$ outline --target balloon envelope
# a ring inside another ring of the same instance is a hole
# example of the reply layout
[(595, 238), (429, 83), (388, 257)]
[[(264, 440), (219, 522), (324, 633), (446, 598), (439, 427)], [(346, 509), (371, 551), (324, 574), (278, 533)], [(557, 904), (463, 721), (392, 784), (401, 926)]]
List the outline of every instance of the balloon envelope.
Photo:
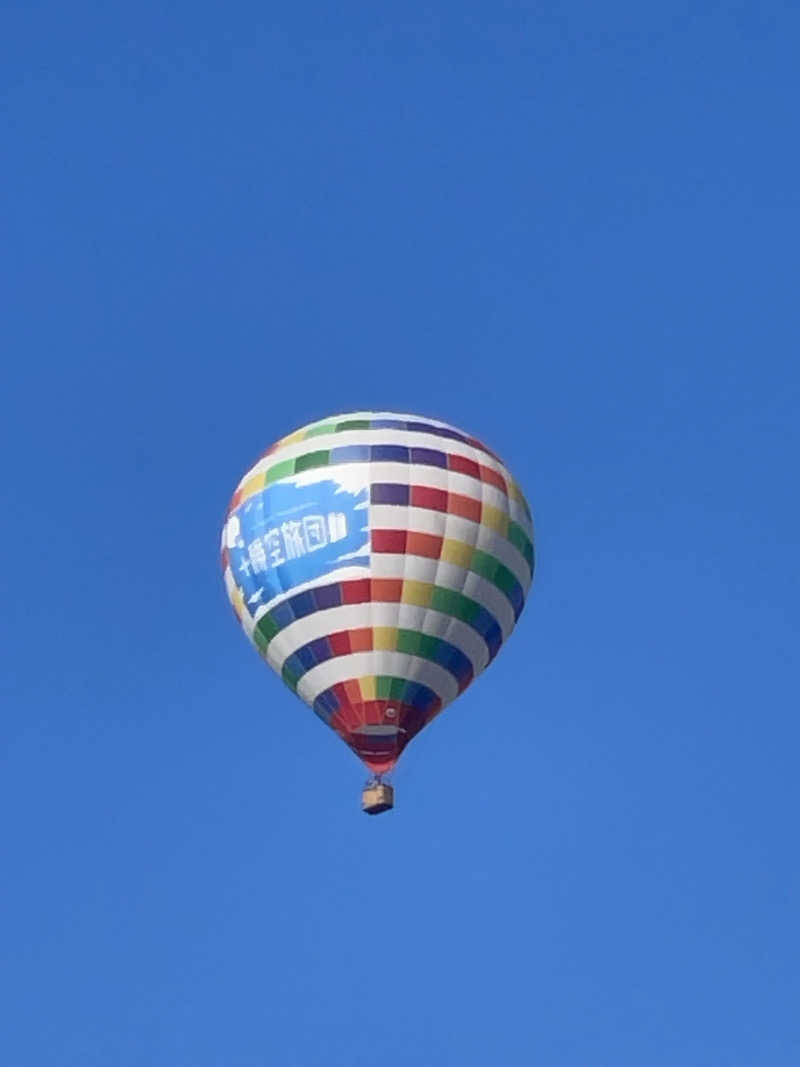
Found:
[(332, 417), (306, 426), (273, 445), (243, 477), (231, 501), (222, 534), (222, 560), (227, 593), (248, 637), (282, 680), (378, 774), (390, 771), (408, 742), (491, 662), (519, 618), (532, 579), (534, 560), (532, 519), (526, 500), (503, 463), (478, 440), (442, 422), (411, 415), (362, 412)]

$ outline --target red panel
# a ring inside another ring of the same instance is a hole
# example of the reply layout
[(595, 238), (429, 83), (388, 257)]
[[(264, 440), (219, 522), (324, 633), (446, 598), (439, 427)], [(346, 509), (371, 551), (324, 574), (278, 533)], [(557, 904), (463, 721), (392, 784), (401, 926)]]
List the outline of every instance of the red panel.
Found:
[(483, 481), (496, 487), (506, 494), (508, 492), (505, 480), (502, 476), (492, 469), (485, 466), (480, 466), (480, 476)]
[(341, 708), (349, 703), (349, 699), (343, 684), (341, 683), (336, 683), (331, 689)]
[(364, 723), (370, 725), (381, 725), (388, 721), (385, 717), (384, 712), (387, 701), (373, 700), (363, 702), (362, 709)]
[(361, 692), (359, 682), (356, 680), (350, 680), (343, 683), (342, 684), (349, 702), (351, 706), (358, 706), (361, 702)]
[(402, 587), (403, 583), (402, 579), (384, 579), (372, 578), (371, 583), (372, 599), (377, 602), (400, 602), (402, 595)]
[(434, 488), (419, 486), (411, 486), (410, 501), (412, 506), (443, 512), (448, 512), (448, 495), (447, 491)]
[(406, 551), (411, 554), (434, 559), (438, 559), (440, 555), (443, 541), (443, 538), (432, 534), (409, 531), (407, 535), (407, 546)]
[(361, 603), (370, 601), (371, 597), (370, 579), (360, 579), (341, 583), (342, 603), (347, 604)]
[(469, 475), (478, 479), (481, 477), (479, 465), (475, 462), (466, 458), (456, 455), (448, 454), (448, 468), (453, 471)]
[(478, 522), (480, 521), (482, 507), (481, 502), (475, 499), (459, 494), (450, 493), (448, 500), (448, 509), (449, 513)]
[(347, 630), (328, 635), (328, 640), (334, 657), (341, 656), (349, 654), (351, 650), (350, 641), (350, 634)]
[(374, 552), (383, 553), (393, 553), (404, 554), (406, 551), (406, 531), (402, 530), (373, 530), (371, 537), (371, 547)]
[(242, 489), (237, 489), (233, 496), (229, 505), (229, 512), (233, 511), (238, 505), (241, 501)]

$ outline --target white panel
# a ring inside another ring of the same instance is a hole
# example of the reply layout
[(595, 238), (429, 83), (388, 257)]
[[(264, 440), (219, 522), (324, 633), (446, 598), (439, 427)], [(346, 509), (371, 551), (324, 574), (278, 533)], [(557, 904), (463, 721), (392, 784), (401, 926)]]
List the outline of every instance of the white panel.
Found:
[(437, 560), (405, 554), (378, 553), (372, 552), (372, 562), (373, 574), (377, 577), (402, 577), (412, 580), (435, 584), (437, 569)]

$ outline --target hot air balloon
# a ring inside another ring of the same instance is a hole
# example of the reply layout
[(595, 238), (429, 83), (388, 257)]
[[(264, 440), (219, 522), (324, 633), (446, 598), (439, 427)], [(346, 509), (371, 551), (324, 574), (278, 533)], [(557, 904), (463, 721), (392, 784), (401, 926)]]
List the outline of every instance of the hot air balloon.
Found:
[(240, 481), (231, 501), (222, 532), (222, 563), (227, 594), (246, 634), (276, 674), (355, 752), (372, 774), (363, 794), (362, 809), (373, 815), (393, 807), (394, 793), (386, 778), (408, 743), (488, 666), (512, 631), (524, 605), (534, 569), (533, 525), (528, 502), (502, 462), (479, 440), (443, 422), (407, 414), (360, 412), (330, 417), (301, 428), (270, 447)]

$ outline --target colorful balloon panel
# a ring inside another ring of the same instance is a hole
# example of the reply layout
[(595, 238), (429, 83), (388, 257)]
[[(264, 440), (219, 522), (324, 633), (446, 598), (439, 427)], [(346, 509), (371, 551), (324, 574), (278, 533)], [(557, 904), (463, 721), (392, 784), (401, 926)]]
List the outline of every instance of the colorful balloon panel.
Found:
[(533, 524), (526, 500), (503, 463), (479, 441), (445, 423), (417, 416), (367, 412), (334, 417), (306, 426), (272, 446), (243, 477), (231, 501), (222, 536), (222, 559), (227, 593), (248, 637), (278, 675), (378, 774), (390, 770), (409, 741), (489, 664), (517, 622), (531, 583), (534, 565)]

